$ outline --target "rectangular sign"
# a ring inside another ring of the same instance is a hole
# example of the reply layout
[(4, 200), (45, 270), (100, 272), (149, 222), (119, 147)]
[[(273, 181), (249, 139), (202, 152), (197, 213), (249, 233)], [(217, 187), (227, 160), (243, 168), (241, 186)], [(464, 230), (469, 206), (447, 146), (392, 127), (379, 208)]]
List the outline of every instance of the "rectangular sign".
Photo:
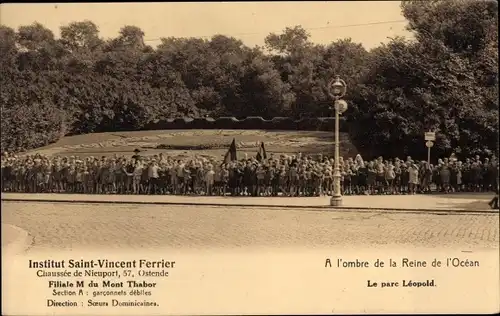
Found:
[(435, 132), (425, 132), (424, 135), (426, 141), (434, 141), (435, 139)]

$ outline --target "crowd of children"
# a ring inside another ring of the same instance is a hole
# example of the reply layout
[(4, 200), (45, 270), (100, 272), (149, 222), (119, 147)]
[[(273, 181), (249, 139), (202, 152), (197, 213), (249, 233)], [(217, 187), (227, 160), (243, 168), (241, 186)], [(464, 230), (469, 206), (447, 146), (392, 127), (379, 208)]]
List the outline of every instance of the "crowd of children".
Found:
[[(257, 196), (310, 196), (331, 195), (334, 188), (334, 159), (320, 155), (314, 157), (298, 155), (288, 156), (273, 156), (259, 161), (255, 158), (249, 158), (223, 163), (214, 159), (198, 158), (188, 159), (176, 159), (163, 154), (147, 156), (137, 155), (130, 157), (50, 157), (39, 154), (24, 156), (2, 153), (2, 192), (43, 193), (128, 194), (155, 194)], [(495, 157), (482, 159), (478, 156), (460, 161), (453, 157), (441, 159), (435, 164), (429, 164), (424, 161), (416, 161), (409, 157), (405, 159), (384, 159), (380, 157), (367, 162), (359, 154), (354, 158), (339, 160), (341, 172), (341, 190), (344, 195), (375, 194), (409, 194), (437, 192), (483, 192), (496, 191), (498, 186), (498, 162)]]

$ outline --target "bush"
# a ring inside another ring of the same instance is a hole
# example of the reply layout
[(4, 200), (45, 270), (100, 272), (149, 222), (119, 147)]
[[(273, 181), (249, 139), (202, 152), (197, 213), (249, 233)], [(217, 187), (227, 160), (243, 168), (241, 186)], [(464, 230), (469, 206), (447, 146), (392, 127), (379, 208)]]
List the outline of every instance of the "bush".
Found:
[(265, 127), (265, 120), (261, 117), (256, 117), (250, 116), (252, 117), (247, 117), (246, 119), (240, 120), (238, 129), (264, 129)]
[(190, 124), (190, 129), (212, 129), (214, 125), (215, 120), (212, 118), (195, 118)]
[(288, 117), (276, 117), (271, 120), (272, 124), (272, 129), (277, 130), (295, 130), (296, 128), (296, 124), (294, 120), (292, 118)]
[(318, 130), (319, 125), (320, 123), (318, 119), (316, 118), (303, 118), (301, 119), (296, 121), (296, 125), (298, 130)]
[(239, 124), (239, 121), (234, 117), (219, 117), (215, 122), (213, 126), (218, 129), (237, 129)]

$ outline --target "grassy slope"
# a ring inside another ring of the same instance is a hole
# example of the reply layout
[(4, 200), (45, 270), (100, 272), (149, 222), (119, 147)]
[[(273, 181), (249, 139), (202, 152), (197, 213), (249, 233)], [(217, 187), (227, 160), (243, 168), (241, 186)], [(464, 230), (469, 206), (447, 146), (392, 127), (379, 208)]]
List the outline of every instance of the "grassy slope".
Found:
[[(246, 153), (250, 156), (256, 155), (259, 142), (264, 141), (268, 153), (283, 154), (293, 154), (298, 152), (315, 154), (320, 153), (332, 155), (334, 150), (333, 141), (333, 133), (328, 132), (294, 131), (231, 130), (158, 130), (156, 131), (122, 132), (110, 133), (99, 133), (66, 137), (54, 144), (31, 151), (30, 153), (40, 152), (49, 155), (77, 155), (81, 157), (90, 156), (113, 155), (130, 155), (135, 148), (140, 149), (145, 155), (163, 153), (176, 156), (192, 156), (196, 155), (222, 157), (234, 137), (236, 140), (239, 153)], [(161, 144), (176, 145), (192, 145), (209, 144), (219, 148), (203, 150), (164, 150), (152, 149)], [(354, 156), (357, 152), (345, 133), (341, 133), (341, 153), (345, 156)]]

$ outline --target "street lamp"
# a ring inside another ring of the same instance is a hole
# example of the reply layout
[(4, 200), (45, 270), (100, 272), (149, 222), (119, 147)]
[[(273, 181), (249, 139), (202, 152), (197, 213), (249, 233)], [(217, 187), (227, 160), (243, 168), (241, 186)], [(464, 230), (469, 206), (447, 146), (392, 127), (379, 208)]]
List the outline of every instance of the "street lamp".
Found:
[(341, 179), (340, 166), (339, 162), (340, 158), (340, 153), (339, 148), (340, 144), (339, 135), (339, 118), (342, 113), (346, 111), (348, 106), (346, 101), (341, 99), (346, 93), (347, 85), (344, 80), (340, 79), (338, 75), (336, 78), (331, 81), (328, 86), (328, 94), (334, 99), (335, 117), (335, 134), (334, 173), (334, 191), (330, 201), (330, 206), (341, 206), (342, 202), (342, 197), (340, 181)]

